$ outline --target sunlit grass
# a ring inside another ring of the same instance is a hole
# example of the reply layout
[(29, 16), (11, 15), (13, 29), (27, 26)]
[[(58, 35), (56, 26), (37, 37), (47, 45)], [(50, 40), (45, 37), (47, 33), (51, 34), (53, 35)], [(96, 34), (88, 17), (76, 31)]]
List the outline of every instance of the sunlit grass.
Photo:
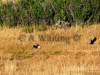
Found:
[[(33, 33), (26, 33), (21, 30), (23, 29), (19, 27), (17, 28), (13, 28), (7, 29), (9, 28), (4, 28), (0, 30), (0, 75), (20, 75), (18, 74), (25, 75), (99, 75), (100, 73), (100, 62), (99, 64), (100, 58), (99, 60), (100, 52), (100, 46), (99, 48), (100, 42), (100, 38), (99, 40), (100, 34), (99, 36), (100, 31), (99, 29), (100, 25), (90, 25), (92, 26), (82, 28), (80, 27), (76, 27), (78, 28), (76, 31), (75, 27), (71, 27), (71, 28), (66, 30), (64, 29), (51, 29), (44, 31), (35, 31), (35, 29)], [(38, 35), (45, 35), (56, 36), (56, 35), (68, 37), (70, 38), (70, 42), (68, 43), (65, 42), (67, 41), (50, 41), (44, 40), (46, 41), (40, 41)], [(92, 45), (89, 44), (89, 37), (95, 37), (93, 36), (97, 37), (97, 41)], [(32, 49), (32, 46), (35, 44), (40, 44), (41, 48), (39, 49)], [(22, 35), (23, 33), (26, 37), (24, 41), (20, 41), (19, 36)], [(76, 34), (80, 36), (80, 40), (76, 41), (73, 38)], [(29, 40), (30, 36), (31, 35), (35, 36), (34, 37), (34, 40)]]

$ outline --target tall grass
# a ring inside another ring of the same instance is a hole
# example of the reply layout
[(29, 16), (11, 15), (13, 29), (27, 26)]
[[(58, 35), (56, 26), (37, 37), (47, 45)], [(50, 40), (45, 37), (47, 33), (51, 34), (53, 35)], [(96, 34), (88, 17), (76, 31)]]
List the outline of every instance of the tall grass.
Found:
[[(100, 62), (99, 64), (100, 58), (99, 60), (100, 52), (100, 48), (99, 46), (100, 42), (100, 38), (99, 40), (100, 34), (99, 36), (100, 31), (99, 29), (100, 25), (91, 25), (91, 26), (83, 28), (77, 27), (78, 28), (76, 32), (75, 27), (65, 30), (63, 29), (51, 29), (44, 31), (34, 31), (31, 33), (25, 33), (22, 28), (13, 28), (7, 29), (9, 28), (4, 28), (1, 30), (0, 31), (0, 75), (20, 75), (18, 74), (25, 75), (99, 75), (100, 73)], [(38, 35), (48, 35), (53, 36), (57, 35), (62, 36), (69, 36), (70, 38), (70, 42), (69, 44), (64, 41), (50, 41), (44, 40), (46, 41), (40, 41), (40, 38), (39, 40)], [(97, 41), (92, 45), (89, 44), (89, 37), (93, 37), (95, 36), (97, 37)], [(80, 40), (77, 41), (73, 40), (73, 36), (76, 34), (80, 35)], [(40, 44), (41, 48), (39, 49), (32, 49), (32, 46), (35, 44)], [(24, 34), (26, 37), (24, 41), (20, 41), (19, 38), (20, 35)], [(30, 35), (34, 35), (34, 41), (32, 40), (29, 41), (28, 38), (29, 40)]]

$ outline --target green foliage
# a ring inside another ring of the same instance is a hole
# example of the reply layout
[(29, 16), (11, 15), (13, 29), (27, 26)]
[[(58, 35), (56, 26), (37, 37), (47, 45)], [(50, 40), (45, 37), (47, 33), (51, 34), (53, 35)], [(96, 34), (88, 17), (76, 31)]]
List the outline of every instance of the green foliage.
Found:
[[(2, 3), (2, 1), (0, 0), (0, 25), (2, 26), (4, 24), (8, 25), (10, 27), (14, 27), (18, 25), (23, 26), (29, 25), (27, 26), (29, 26), (33, 24), (36, 25), (54, 24), (55, 24), (58, 19), (66, 21), (69, 21), (71, 24), (75, 24), (77, 21), (80, 25), (80, 23), (86, 24), (87, 23), (96, 23), (94, 22), (100, 23), (100, 0), (19, 0), (16, 2), (11, 2), (11, 1), (6, 3)], [(41, 29), (42, 28), (37, 26), (37, 30), (41, 30)], [(43, 26), (44, 29), (43, 30), (45, 30), (45, 27)], [(27, 32), (27, 29), (26, 30)]]
[(34, 27), (36, 28), (35, 29), (38, 31), (44, 31), (48, 29), (43, 25), (38, 25)]
[(25, 26), (22, 30), (23, 32), (28, 33), (32, 33), (34, 30), (35, 29), (31, 26)]

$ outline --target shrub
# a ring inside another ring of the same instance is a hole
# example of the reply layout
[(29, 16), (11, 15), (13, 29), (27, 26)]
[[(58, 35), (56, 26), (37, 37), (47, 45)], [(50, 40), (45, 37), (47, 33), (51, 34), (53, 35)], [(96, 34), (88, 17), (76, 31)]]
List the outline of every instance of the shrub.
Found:
[(35, 26), (35, 29), (38, 31), (43, 31), (47, 30), (46, 26), (44, 25), (39, 25)]
[(32, 33), (34, 30), (35, 29), (31, 26), (25, 26), (22, 30), (23, 32), (28, 33)]

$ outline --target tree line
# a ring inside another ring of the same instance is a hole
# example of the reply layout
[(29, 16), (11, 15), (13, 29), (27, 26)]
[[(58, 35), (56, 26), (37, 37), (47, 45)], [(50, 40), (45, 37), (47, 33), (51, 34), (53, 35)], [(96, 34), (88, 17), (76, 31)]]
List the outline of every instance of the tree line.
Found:
[(1, 26), (6, 25), (10, 27), (14, 27), (19, 25), (20, 26), (24, 26), (29, 25), (27, 26), (34, 25), (52, 25), (56, 23), (58, 19), (65, 21), (67, 21), (71, 23), (73, 25), (78, 24), (78, 25), (82, 24), (83, 25), (87, 24), (100, 23), (100, 0), (18, 0), (14, 2), (10, 1), (9, 1), (6, 3), (4, 3), (0, 0), (0, 24)]

